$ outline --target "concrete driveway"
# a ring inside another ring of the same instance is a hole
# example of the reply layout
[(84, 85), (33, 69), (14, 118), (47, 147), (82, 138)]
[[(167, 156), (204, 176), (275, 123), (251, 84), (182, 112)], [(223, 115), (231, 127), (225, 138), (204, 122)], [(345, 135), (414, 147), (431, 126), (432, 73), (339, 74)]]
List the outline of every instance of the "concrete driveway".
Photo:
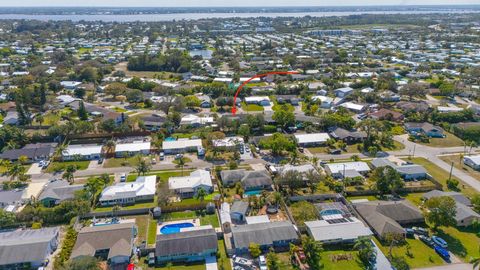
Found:
[(452, 264), (440, 266), (425, 268), (416, 268), (413, 270), (473, 270), (473, 268), (471, 264), (468, 264), (461, 263), (457, 264)]

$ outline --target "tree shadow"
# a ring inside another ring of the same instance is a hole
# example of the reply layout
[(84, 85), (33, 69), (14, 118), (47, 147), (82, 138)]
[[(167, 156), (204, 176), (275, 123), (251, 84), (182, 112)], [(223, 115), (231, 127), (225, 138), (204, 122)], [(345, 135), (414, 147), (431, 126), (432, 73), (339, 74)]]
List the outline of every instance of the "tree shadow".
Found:
[(440, 229), (439, 228), (435, 234), (445, 240), (448, 244), (448, 250), (450, 251), (456, 255), (463, 257), (467, 256), (467, 251), (465, 247), (460, 240), (446, 233), (442, 230)]

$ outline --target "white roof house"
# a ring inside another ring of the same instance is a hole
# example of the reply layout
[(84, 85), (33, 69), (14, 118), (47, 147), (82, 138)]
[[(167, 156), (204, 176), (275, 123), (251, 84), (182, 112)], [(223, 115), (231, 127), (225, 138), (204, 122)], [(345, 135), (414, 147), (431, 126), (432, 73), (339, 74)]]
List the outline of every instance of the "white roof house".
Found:
[(67, 157), (79, 156), (84, 157), (97, 156), (101, 154), (102, 150), (102, 145), (92, 144), (86, 145), (80, 144), (82, 145), (70, 145), (63, 151), (62, 155), (64, 158)]
[(212, 145), (215, 147), (225, 147), (229, 148), (230, 147), (234, 147), (240, 144), (244, 143), (244, 142), (243, 138), (239, 137), (228, 137), (222, 139), (212, 140)]
[(115, 147), (115, 151), (116, 153), (123, 152), (149, 152), (151, 148), (151, 142), (149, 141), (145, 141), (141, 140), (143, 141), (137, 141), (121, 143), (117, 143)]
[(200, 125), (204, 125), (214, 123), (214, 118), (212, 117), (207, 117), (199, 116), (191, 114), (190, 114), (183, 116), (181, 119), (180, 125), (193, 125), (195, 124)]
[(270, 100), (268, 96), (248, 96), (250, 97), (245, 97), (244, 99), (246, 103), (257, 103), (266, 102), (270, 102)]
[(172, 141), (163, 141), (162, 143), (162, 147), (165, 151), (182, 149), (197, 148), (202, 148), (202, 140), (200, 139), (178, 139), (180, 140)]
[(335, 177), (343, 176), (345, 171), (345, 173), (347, 177), (351, 177), (358, 176), (358, 174), (363, 174), (368, 172), (371, 170), (367, 163), (363, 162), (359, 161), (361, 162), (354, 162), (334, 163), (330, 163), (325, 165), (325, 170), (330, 174)]
[(315, 95), (317, 96), (312, 96), (312, 101), (315, 101), (320, 100), (321, 102), (320, 107), (325, 108), (330, 108), (332, 106), (334, 99), (331, 97), (324, 96), (320, 95)]
[(175, 177), (170, 177), (168, 181), (169, 189), (173, 190), (192, 189), (196, 189), (202, 187), (206, 190), (210, 190), (213, 186), (211, 178), (210, 172), (202, 169), (197, 170), (192, 172), (189, 176)]
[(340, 105), (340, 106), (352, 111), (359, 112), (363, 111), (365, 109), (365, 105), (357, 104), (356, 104), (352, 102), (346, 102), (341, 104)]
[(355, 217), (349, 217), (350, 221), (345, 219), (346, 222), (336, 223), (331, 223), (326, 220), (322, 220), (310, 221), (305, 222), (307, 229), (308, 234), (316, 241), (319, 241), (325, 243), (352, 242), (360, 237), (369, 236), (373, 234), (371, 230)]
[(311, 133), (307, 134), (295, 134), (295, 138), (297, 142), (299, 145), (310, 144), (322, 144), (326, 142), (330, 137), (328, 133)]
[(153, 197), (156, 192), (156, 175), (150, 176), (138, 176), (135, 182), (130, 182), (118, 183), (112, 186), (107, 187), (101, 192), (100, 202), (112, 201), (116, 201), (129, 198), (138, 198)]

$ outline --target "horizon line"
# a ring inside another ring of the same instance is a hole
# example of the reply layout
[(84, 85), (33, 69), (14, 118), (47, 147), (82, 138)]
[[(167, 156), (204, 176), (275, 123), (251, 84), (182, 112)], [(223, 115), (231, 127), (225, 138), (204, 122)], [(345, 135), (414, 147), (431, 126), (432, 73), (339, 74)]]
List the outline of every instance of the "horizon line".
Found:
[(380, 5), (376, 4), (352, 5), (347, 4), (345, 5), (300, 5), (298, 6), (292, 5), (252, 6), (253, 5), (247, 6), (193, 6), (116, 6), (110, 5), (100, 6), (75, 6), (61, 5), (47, 6), (49, 5), (42, 6), (38, 5), (30, 6), (4, 6), (0, 5), (0, 8), (264, 8), (287, 7), (294, 7), (298, 8), (305, 7), (305, 8), (312, 7), (326, 7), (324, 8), (333, 7), (424, 7), (447, 6), (480, 6), (480, 4), (470, 4), (466, 3), (454, 4), (420, 4), (416, 5), (406, 4), (384, 4)]

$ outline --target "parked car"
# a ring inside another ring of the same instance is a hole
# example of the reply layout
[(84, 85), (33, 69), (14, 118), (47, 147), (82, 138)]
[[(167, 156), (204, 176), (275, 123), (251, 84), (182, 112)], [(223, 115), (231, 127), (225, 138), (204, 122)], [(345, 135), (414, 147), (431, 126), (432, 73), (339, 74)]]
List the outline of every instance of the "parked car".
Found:
[(178, 159), (176, 160), (181, 159), (183, 158), (183, 154), (176, 154), (175, 159)]
[(267, 263), (265, 258), (262, 254), (260, 257), (259, 255), (259, 262), (260, 270), (265, 270), (269, 269), (267, 267)]
[(443, 248), (448, 248), (448, 243), (443, 239), (437, 236), (432, 236), (432, 241), (437, 245)]
[(419, 239), (427, 245), (431, 247), (434, 247), (435, 245), (435, 244), (429, 237), (422, 235), (421, 236), (420, 234)]
[(164, 160), (165, 159), (165, 155), (164, 152), (160, 152), (159, 156), (160, 160)]
[(412, 227), (412, 228), (416, 234), (420, 235), (429, 236), (429, 234), (428, 230), (422, 227)]
[(97, 163), (100, 164), (102, 164), (104, 160), (104, 158), (99, 158)]
[(406, 237), (413, 238), (414, 238), (415, 232), (413, 229), (407, 228), (405, 230)]
[(124, 173), (123, 172), (120, 176), (120, 182), (126, 182), (126, 174)]
[(152, 158), (151, 162), (152, 164), (156, 164), (156, 159), (154, 158)]
[(337, 155), (341, 154), (341, 150), (339, 149), (329, 149), (329, 154)]
[(302, 147), (300, 147), (298, 148), (299, 152), (304, 153), (304, 148)]
[(441, 256), (441, 257), (447, 261), (451, 260), (450, 259), (450, 255), (448, 251), (447, 249), (446, 251), (446, 249), (439, 246), (435, 246), (434, 248), (435, 252)]
[(148, 266), (152, 267), (153, 266), (155, 265), (155, 256), (154, 252), (150, 252), (148, 255)]

